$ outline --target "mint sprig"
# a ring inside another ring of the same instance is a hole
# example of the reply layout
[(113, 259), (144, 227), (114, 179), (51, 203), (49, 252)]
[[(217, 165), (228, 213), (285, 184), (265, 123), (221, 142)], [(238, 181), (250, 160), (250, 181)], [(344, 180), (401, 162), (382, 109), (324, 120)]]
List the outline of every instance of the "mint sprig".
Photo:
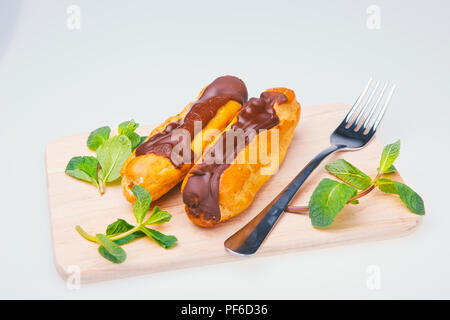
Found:
[(97, 157), (89, 156), (81, 156), (73, 157), (69, 162), (65, 171), (69, 176), (91, 183), (98, 187), (100, 194), (104, 194), (105, 185), (120, 178), (120, 170), (124, 162), (135, 148), (137, 148), (146, 138), (138, 135), (135, 131), (139, 125), (133, 120), (119, 123), (118, 135), (110, 138), (111, 129), (107, 126), (99, 128), (91, 132), (86, 143), (89, 149), (96, 151)]
[(100, 244), (98, 251), (105, 259), (118, 264), (124, 262), (126, 258), (126, 254), (121, 246), (139, 238), (146, 237), (150, 238), (163, 248), (168, 249), (174, 246), (178, 240), (174, 235), (166, 235), (156, 230), (149, 228), (148, 225), (162, 224), (170, 221), (172, 216), (166, 211), (161, 210), (158, 206), (154, 207), (151, 214), (145, 219), (148, 213), (151, 202), (151, 196), (145, 188), (136, 185), (131, 189), (137, 199), (133, 206), (133, 210), (137, 225), (133, 226), (123, 219), (119, 219), (107, 226), (105, 234), (99, 234), (93, 236), (85, 232), (80, 226), (76, 226), (76, 229), (81, 236), (90, 241)]
[(400, 199), (411, 212), (418, 215), (425, 215), (425, 211), (423, 199), (412, 189), (403, 183), (384, 177), (384, 175), (395, 173), (396, 169), (393, 164), (400, 154), (400, 140), (395, 142), (384, 147), (381, 157), (377, 176), (373, 179), (345, 160), (341, 159), (336, 160), (325, 166), (328, 172), (344, 182), (343, 183), (326, 178), (321, 181), (312, 194), (308, 207), (295, 207), (295, 212), (299, 213), (308, 212), (313, 226), (323, 228), (332, 224), (336, 217), (343, 209), (348, 204), (358, 204), (360, 199), (376, 188), (385, 193), (398, 195)]

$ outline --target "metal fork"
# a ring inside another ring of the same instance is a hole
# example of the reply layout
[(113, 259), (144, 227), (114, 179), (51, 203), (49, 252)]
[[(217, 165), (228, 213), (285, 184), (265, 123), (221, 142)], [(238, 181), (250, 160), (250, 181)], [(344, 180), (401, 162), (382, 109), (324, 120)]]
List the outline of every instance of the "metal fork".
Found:
[[(370, 79), (360, 95), (344, 119), (331, 135), (330, 139), (331, 143), (330, 147), (321, 152), (309, 162), (281, 193), (266, 206), (261, 212), (242, 228), (226, 240), (224, 244), (226, 249), (230, 252), (242, 256), (249, 256), (254, 254), (259, 248), (282, 214), (298, 190), (313, 171), (326, 157), (335, 152), (346, 150), (351, 151), (358, 150), (366, 146), (374, 135), (386, 111), (395, 89), (395, 85), (391, 86), (389, 92), (383, 102), (388, 83), (385, 84), (381, 90), (375, 103), (372, 102), (380, 83), (379, 81), (372, 87), (372, 79)], [(370, 94), (366, 97), (369, 90)]]

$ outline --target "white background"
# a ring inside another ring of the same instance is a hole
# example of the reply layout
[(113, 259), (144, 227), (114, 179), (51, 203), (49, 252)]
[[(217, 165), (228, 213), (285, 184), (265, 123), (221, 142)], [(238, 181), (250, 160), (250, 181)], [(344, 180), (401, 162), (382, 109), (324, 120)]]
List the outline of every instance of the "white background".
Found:
[[(449, 57), (450, 6), (448, 1), (261, 1), (100, 1), (78, 0), (28, 1), (0, 0), (0, 107), (1, 167), (0, 201), (1, 227), (0, 298), (236, 298), (449, 298), (450, 278), (448, 187), (448, 127), (450, 114)], [(79, 290), (68, 290), (54, 269), (51, 247), (44, 162), (44, 149), (49, 141), (59, 136), (88, 131), (106, 124), (114, 125), (131, 117), (144, 124), (157, 123), (176, 113), (197, 95), (201, 87), (223, 74), (232, 74), (244, 78), (252, 97), (268, 87), (285, 86), (294, 88), (302, 105), (336, 102), (352, 103), (371, 74), (377, 79), (393, 81), (399, 86), (377, 137), (385, 144), (401, 138), (402, 150), (397, 166), (405, 179), (425, 200), (427, 214), (421, 227), (411, 235), (399, 239), (351, 245), (265, 258), (244, 259), (240, 262), (188, 269), (84, 286)], [(373, 3), (381, 8), (381, 30), (368, 30), (366, 9)], [(72, 4), (81, 7), (81, 30), (68, 30), (66, 8)], [(369, 265), (378, 265), (381, 271), (381, 289), (370, 291), (366, 285)]]

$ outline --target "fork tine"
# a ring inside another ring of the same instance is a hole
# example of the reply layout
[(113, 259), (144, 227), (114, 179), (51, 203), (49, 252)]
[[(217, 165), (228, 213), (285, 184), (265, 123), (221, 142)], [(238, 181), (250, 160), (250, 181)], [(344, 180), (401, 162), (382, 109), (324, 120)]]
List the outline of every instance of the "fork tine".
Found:
[(370, 121), (371, 121), (375, 111), (378, 107), (381, 100), (384, 95), (386, 89), (388, 85), (388, 83), (387, 81), (384, 85), (378, 98), (374, 105), (370, 111), (362, 127), (363, 131), (365, 131)]
[(371, 129), (372, 132), (375, 132), (383, 117), (385, 113), (389, 103), (395, 90), (396, 86), (395, 84), (394, 84), (391, 89), (383, 107), (374, 123), (374, 124)]
[(364, 97), (372, 81), (372, 78), (370, 78), (368, 82), (358, 98), (346, 116), (343, 122), (346, 123), (350, 120), (353, 114), (356, 110)]
[(364, 106), (359, 113), (353, 125), (356, 127), (363, 116), (366, 110), (370, 104), (377, 90), (380, 83), (378, 80), (370, 95), (367, 101)]

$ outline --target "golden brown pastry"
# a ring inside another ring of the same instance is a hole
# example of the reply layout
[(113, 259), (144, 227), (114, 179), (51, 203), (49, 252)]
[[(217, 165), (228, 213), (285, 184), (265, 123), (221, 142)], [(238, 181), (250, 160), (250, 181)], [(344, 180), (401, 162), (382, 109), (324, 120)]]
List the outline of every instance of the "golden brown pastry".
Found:
[(284, 88), (275, 88), (267, 90), (261, 94), (260, 98), (253, 98), (248, 101), (222, 134), (203, 155), (187, 175), (182, 184), (183, 199), (188, 217), (198, 226), (209, 227), (226, 220), (244, 211), (251, 203), (256, 193), (276, 170), (284, 158), (300, 116), (300, 104), (296, 101), (295, 94), (292, 90)]
[(225, 76), (218, 78), (200, 92), (197, 100), (185, 107), (181, 113), (168, 119), (162, 124), (153, 130), (146, 141), (142, 143), (124, 163), (121, 170), (123, 192), (128, 201), (134, 202), (135, 198), (131, 190), (134, 185), (139, 185), (147, 189), (154, 200), (159, 198), (181, 181), (193, 165), (196, 159), (200, 157), (204, 149), (213, 139), (206, 134), (212, 129), (223, 131), (232, 120), (242, 106), (247, 100), (247, 88), (241, 79), (231, 76)]

